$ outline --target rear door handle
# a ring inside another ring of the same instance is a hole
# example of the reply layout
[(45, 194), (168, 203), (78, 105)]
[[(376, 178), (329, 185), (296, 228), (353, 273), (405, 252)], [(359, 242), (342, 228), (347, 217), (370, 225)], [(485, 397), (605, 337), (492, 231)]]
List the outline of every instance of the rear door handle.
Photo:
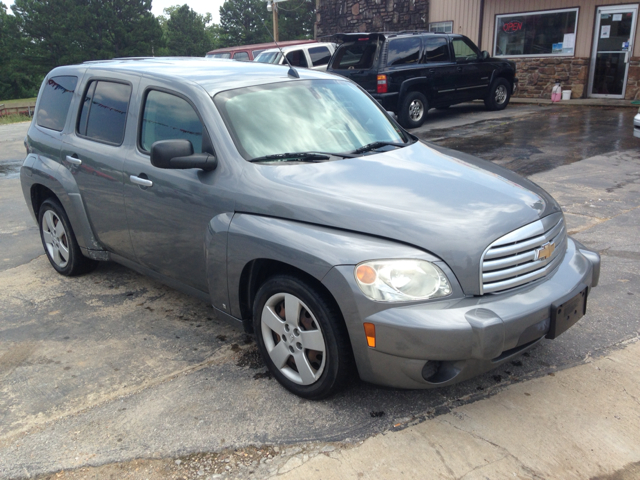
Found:
[(430, 74), (431, 73), (435, 73), (435, 69), (429, 69)]
[(457, 69), (459, 71), (463, 70), (462, 69), (462, 67), (458, 66)]
[(134, 184), (145, 187), (152, 187), (154, 183), (150, 180), (143, 178), (141, 178), (137, 176), (131, 175), (130, 177), (130, 181)]
[(66, 161), (74, 165), (81, 165), (82, 163), (82, 161), (78, 158), (71, 156), (67, 155), (66, 157)]

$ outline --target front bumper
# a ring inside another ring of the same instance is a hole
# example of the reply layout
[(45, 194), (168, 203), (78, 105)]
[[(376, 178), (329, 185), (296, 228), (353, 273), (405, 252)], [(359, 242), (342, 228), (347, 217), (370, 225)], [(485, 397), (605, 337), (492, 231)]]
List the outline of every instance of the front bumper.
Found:
[[(337, 266), (325, 278), (325, 283), (335, 295), (345, 317), (360, 377), (369, 382), (399, 388), (430, 388), (457, 383), (494, 368), (530, 348), (543, 339), (549, 329), (552, 303), (586, 288), (590, 289), (597, 285), (600, 268), (600, 255), (569, 238), (566, 254), (560, 266), (543, 280), (507, 293), (429, 302), (390, 308), (369, 313), (365, 304), (353, 295), (363, 297), (353, 279), (353, 266)], [(376, 348), (367, 347), (362, 322), (372, 322), (376, 327)]]

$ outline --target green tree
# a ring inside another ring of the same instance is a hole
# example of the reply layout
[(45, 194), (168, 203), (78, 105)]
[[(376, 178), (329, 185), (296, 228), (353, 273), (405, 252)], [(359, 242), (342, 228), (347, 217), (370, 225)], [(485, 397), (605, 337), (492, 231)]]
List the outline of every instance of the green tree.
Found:
[(278, 9), (279, 39), (284, 40), (311, 39), (314, 35), (314, 26), (316, 15), (315, 0), (291, 0), (277, 3)]
[(30, 66), (25, 60), (24, 55), (26, 42), (21, 34), (15, 17), (7, 14), (6, 6), (0, 1), (0, 99), (9, 99), (31, 97), (36, 95), (41, 78)]
[(89, 35), (88, 43), (92, 56), (99, 58), (105, 58), (135, 56), (152, 56), (157, 48), (162, 46), (162, 32), (159, 21), (151, 12), (151, 0), (77, 0), (81, 2), (87, 1), (88, 6), (83, 11), (87, 24), (94, 25), (93, 29), (87, 31)]
[(221, 46), (234, 46), (248, 44), (252, 44), (272, 41), (269, 32), (273, 32), (272, 21), (272, 14), (267, 11), (266, 2), (263, 0), (226, 0), (220, 8), (220, 26), (223, 33), (220, 40)]
[(195, 56), (200, 57), (204, 56), (211, 46), (211, 41), (206, 29), (207, 24), (211, 22), (211, 14), (204, 16), (199, 14), (193, 10), (186, 4), (179, 7), (171, 7), (164, 12), (169, 14), (169, 18), (166, 22), (166, 28), (165, 32), (168, 54), (180, 56)]

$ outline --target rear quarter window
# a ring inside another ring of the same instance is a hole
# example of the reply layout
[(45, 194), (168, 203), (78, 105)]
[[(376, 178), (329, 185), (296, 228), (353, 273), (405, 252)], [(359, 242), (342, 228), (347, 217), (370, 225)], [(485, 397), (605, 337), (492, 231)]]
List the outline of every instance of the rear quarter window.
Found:
[(387, 66), (393, 66), (419, 63), (421, 42), (420, 37), (410, 37), (408, 38), (399, 38), (390, 40), (388, 49), (387, 62)]
[(58, 131), (62, 131), (64, 127), (72, 98), (77, 84), (78, 78), (74, 76), (58, 76), (47, 79), (42, 92), (36, 116), (38, 125), (42, 127)]
[(336, 54), (335, 60), (333, 61), (332, 68), (337, 69), (368, 69), (372, 67), (377, 48), (377, 43), (371, 42), (359, 41), (356, 43), (344, 44), (340, 46)]
[(447, 39), (442, 37), (436, 38), (426, 38), (425, 42), (424, 62), (445, 62), (451, 60), (450, 52)]

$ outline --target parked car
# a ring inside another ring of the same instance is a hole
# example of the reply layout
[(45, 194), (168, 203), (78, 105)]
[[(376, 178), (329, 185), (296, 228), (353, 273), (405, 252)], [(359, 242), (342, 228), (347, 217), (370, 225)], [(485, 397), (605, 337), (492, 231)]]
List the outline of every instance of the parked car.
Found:
[(639, 138), (640, 138), (640, 108), (639, 110), (635, 117), (634, 116), (633, 125), (634, 129), (633, 131), (635, 136)]
[(353, 366), (364, 381), (400, 388), (430, 388), (458, 382), (498, 366), (542, 341), (562, 334), (585, 313), (588, 293), (599, 283), (600, 256), (568, 236), (560, 205), (539, 186), (493, 163), (423, 142), (404, 130), (359, 86), (341, 77), (302, 68), (290, 76), (280, 66), (220, 60), (159, 58), (95, 62), (55, 68), (44, 79), (25, 143), (28, 152), (20, 173), (25, 200), (39, 227), (44, 250), (53, 268), (64, 276), (88, 272), (99, 261), (112, 260), (211, 303), (217, 315), (254, 332), (262, 357), (274, 376), (287, 390), (314, 400), (331, 394), (346, 385)]
[(326, 71), (330, 59), (335, 50), (336, 44), (328, 42), (324, 43), (320, 43), (300, 45), (269, 49), (264, 51), (257, 56), (254, 61), (259, 63), (286, 64), (283, 54), (287, 57), (288, 63), (295, 67), (310, 68), (316, 70)]
[(455, 104), (482, 99), (489, 110), (504, 110), (517, 87), (516, 69), (514, 61), (490, 58), (488, 52), (479, 50), (473, 42), (463, 35), (420, 32), (404, 32), (400, 33), (357, 33), (335, 35), (342, 42), (331, 61), (327, 71), (345, 76), (360, 85), (376, 99), (384, 108), (397, 114), (400, 124), (406, 128), (416, 128), (422, 125), (430, 108), (445, 109)]
[[(209, 58), (232, 59), (240, 61), (253, 61), (262, 51), (276, 47), (275, 41), (266, 43), (229, 47), (213, 50), (206, 54), (205, 58)], [(291, 40), (278, 42), (281, 47), (286, 46), (305, 44), (314, 43), (318, 43), (314, 40)]]

